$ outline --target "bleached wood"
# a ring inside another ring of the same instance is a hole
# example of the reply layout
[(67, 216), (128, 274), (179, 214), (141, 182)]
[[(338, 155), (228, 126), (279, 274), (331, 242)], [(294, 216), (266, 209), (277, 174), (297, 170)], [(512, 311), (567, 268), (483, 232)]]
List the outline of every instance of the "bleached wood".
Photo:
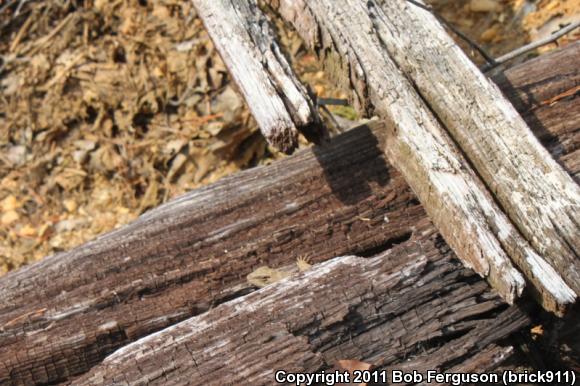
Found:
[(502, 94), (498, 87), (485, 76), (452, 40), (433, 14), (404, 0), (365, 1), (372, 21), (374, 30), (384, 48), (400, 69), (407, 74), (421, 95), (455, 139), (504, 210), (529, 242), (563, 277), (567, 283), (580, 296), (580, 188), (543, 147), (511, 104)]
[[(376, 114), (388, 122), (385, 151), (389, 159), (401, 172), (448, 243), (463, 262), (488, 280), (509, 303), (518, 297), (524, 286), (523, 276), (513, 267), (511, 259), (522, 270), (539, 295), (544, 307), (560, 313), (568, 304), (575, 302), (575, 295), (556, 270), (534, 251), (497, 205), (494, 199), (463, 157), (413, 85), (385, 50), (372, 11), (376, 5), (373, 1), (352, 0), (337, 2), (329, 0), (280, 0), (272, 3), (285, 19), (289, 20), (313, 48), (320, 53), (337, 80), (349, 89), (354, 85), (353, 94), (357, 106), (368, 113)], [(405, 40), (407, 29), (399, 29), (400, 38)], [(422, 41), (416, 45), (430, 44)]]
[(257, 6), (254, 0), (192, 0), (194, 5), (217, 49), (248, 104), (251, 111), (267, 141), (285, 153), (291, 153), (298, 145), (298, 132), (302, 132), (308, 139), (318, 143), (324, 138), (325, 133), (319, 119), (317, 111), (306, 89), (297, 79), (276, 41), (276, 35), (267, 18)]

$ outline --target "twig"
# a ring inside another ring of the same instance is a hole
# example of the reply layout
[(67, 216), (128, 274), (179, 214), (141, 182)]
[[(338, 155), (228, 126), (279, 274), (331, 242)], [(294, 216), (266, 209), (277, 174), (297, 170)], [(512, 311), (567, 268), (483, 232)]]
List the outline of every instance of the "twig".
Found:
[[(30, 2), (32, 0), (20, 0), (19, 3), (13, 12), (13, 14), (12, 18), (16, 18), (20, 13), (26, 3)], [(16, 3), (16, 0), (10, 0), (0, 7), (0, 14), (2, 13)]]
[(19, 15), (20, 13), (26, 3), (30, 1), (31, 0), (21, 0), (18, 5), (14, 13), (14, 17), (20, 16)]
[(319, 106), (324, 105), (331, 105), (348, 106), (348, 100), (344, 99), (332, 98), (317, 98), (317, 103)]
[[(21, 12), (24, 5), (33, 0), (20, 0), (19, 4), (14, 8), (16, 9), (12, 11), (12, 15), (5, 21), (0, 26), (0, 31), (2, 30), (15, 21), (19, 17)], [(11, 0), (5, 4), (0, 7), (0, 14), (4, 13), (5, 11), (10, 9), (16, 2), (16, 0)], [(26, 12), (31, 12), (30, 6), (24, 10), (23, 14)]]
[(341, 126), (329, 109), (323, 104), (319, 104), (319, 106), (323, 112), (327, 115), (334, 126), (337, 132), (341, 133), (343, 131)]
[(530, 110), (534, 110), (542, 106), (550, 105), (548, 106), (550, 106), (556, 103), (562, 99), (573, 96), (578, 93), (580, 93), (580, 85), (571, 88), (553, 97), (543, 101), (538, 104)]
[(466, 35), (442, 17), (436, 13), (432, 7), (415, 0), (405, 0), (412, 4), (433, 14), (435, 18), (448, 28), (454, 33), (467, 43), (481, 55), (486, 61), (490, 65), (495, 65), (496, 61), (488, 52), (476, 43)]
[(15, 3), (15, 0), (11, 0), (7, 2), (7, 3), (0, 7), (0, 14), (2, 13), (11, 6)]
[(33, 11), (29, 17), (28, 15), (28, 17), (16, 35), (11, 44), (8, 51), (10, 52), (14, 52), (21, 40), (27, 32), (34, 21), (35, 17), (35, 15)]
[(172, 106), (177, 107), (181, 105), (188, 98), (192, 96), (197, 93), (199, 94), (203, 94), (203, 90), (202, 90), (198, 87), (188, 86), (181, 96), (177, 101), (167, 100), (167, 103)]
[(488, 63), (482, 67), (482, 71), (488, 71), (516, 57), (535, 49), (548, 44), (555, 41), (559, 38), (568, 33), (579, 27), (580, 27), (580, 22), (575, 22), (563, 28), (549, 36), (526, 45), (512, 51), (496, 59), (494, 63)]
[(62, 31), (73, 18), (75, 19), (79, 17), (76, 14), (70, 13), (52, 30), (52, 31), (43, 37), (37, 40), (34, 45), (30, 50), (29, 54), (32, 55), (36, 54), (39, 51), (55, 36)]

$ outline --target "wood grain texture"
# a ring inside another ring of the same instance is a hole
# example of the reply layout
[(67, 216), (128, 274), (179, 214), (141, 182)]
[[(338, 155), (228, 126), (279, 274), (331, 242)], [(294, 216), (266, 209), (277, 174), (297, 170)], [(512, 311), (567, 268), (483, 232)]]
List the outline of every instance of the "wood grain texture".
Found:
[(580, 156), (580, 100), (578, 96), (580, 92), (580, 67), (577, 65), (580, 59), (580, 41), (571, 44), (563, 50), (558, 50), (548, 55), (542, 55), (527, 62), (526, 66), (517, 66), (504, 73), (497, 73), (493, 79), (505, 95), (511, 102), (534, 132), (536, 136), (560, 164), (580, 183)]
[[(510, 303), (521, 294), (524, 284), (523, 276), (513, 266), (512, 261), (524, 273), (546, 309), (560, 314), (577, 298), (574, 292), (564, 281), (558, 271), (533, 249), (507, 217), (461, 153), (408, 77), (385, 49), (381, 32), (377, 27), (376, 4), (372, 1), (353, 0), (338, 2), (327, 0), (282, 0), (274, 4), (283, 17), (292, 23), (325, 62), (326, 66), (338, 81), (353, 93), (355, 102), (367, 114), (376, 114), (387, 122), (385, 153), (390, 161), (402, 174), (445, 239), (462, 261), (481, 275)], [(400, 28), (397, 38), (404, 40), (410, 37), (407, 29)], [(432, 44), (426, 38), (417, 47)], [(437, 78), (438, 82), (446, 82), (445, 78)], [(312, 35), (313, 29), (319, 35)]]
[[(371, 363), (380, 370), (386, 366), (424, 372), (431, 369), (447, 370), (451, 363), (460, 363), (494, 342), (525, 326), (530, 320), (516, 307), (506, 310), (499, 296), (490, 294), (484, 282), (477, 280), (473, 271), (461, 267), (427, 220), (416, 229), (412, 239), (376, 257), (366, 259), (353, 256), (339, 257), (313, 267), (307, 272), (294, 275), (251, 294), (221, 305), (200, 316), (192, 318), (129, 345), (114, 353), (83, 377), (74, 381), (74, 385), (183, 385), (187, 384), (208, 385), (242, 384), (273, 385), (275, 369), (291, 372), (329, 371), (338, 359), (355, 359)], [(440, 348), (435, 341), (447, 341)]]
[(297, 78), (277, 43), (276, 35), (267, 18), (257, 6), (254, 0), (237, 1), (233, 0), (192, 0), (207, 30), (230, 73), (237, 84), (261, 130), (268, 142), (285, 153), (291, 153), (298, 146), (298, 132), (302, 132), (309, 140), (318, 143), (325, 138), (326, 132), (321, 124), (317, 111), (306, 89)]
[[(115, 350), (149, 334), (206, 311), (214, 306), (252, 291), (245, 283), (245, 276), (258, 266), (266, 264), (275, 267), (290, 265), (299, 255), (310, 256), (315, 263), (340, 255), (357, 254), (369, 256), (406, 240), (417, 224), (426, 216), (403, 179), (386, 161), (376, 128), (361, 127), (337, 137), (324, 147), (309, 149), (269, 166), (252, 169), (221, 180), (215, 184), (193, 191), (143, 215), (133, 223), (68, 252), (53, 256), (0, 278), (0, 384), (37, 384), (63, 381), (85, 372)], [(570, 105), (580, 103), (580, 97), (532, 109), (526, 104), (518, 104), (530, 125), (571, 175), (580, 176), (577, 151), (580, 141), (563, 122), (577, 117)], [(499, 84), (512, 95), (523, 92), (532, 100), (547, 100), (559, 94), (567, 81), (578, 82), (569, 76), (577, 63), (552, 54), (544, 65), (555, 70), (554, 76), (537, 84), (517, 74), (532, 72), (526, 63), (505, 73)], [(566, 138), (567, 147), (553, 146), (559, 138)]]
[[(556, 268), (570, 287), (580, 296), (580, 187), (557, 163), (537, 139), (509, 101), (504, 98), (499, 88), (488, 79), (452, 40), (433, 14), (404, 0), (381, 0), (366, 2), (375, 32), (384, 48), (402, 71), (407, 75), (422, 97), (440, 119), (512, 221), (540, 255)], [(580, 52), (576, 50), (576, 61), (580, 60)]]

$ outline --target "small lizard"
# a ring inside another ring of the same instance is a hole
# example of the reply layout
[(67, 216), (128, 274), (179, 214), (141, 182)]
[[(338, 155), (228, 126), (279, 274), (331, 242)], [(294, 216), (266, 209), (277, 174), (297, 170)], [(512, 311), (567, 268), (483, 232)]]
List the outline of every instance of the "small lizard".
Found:
[[(247, 275), (247, 282), (257, 287), (262, 288), (270, 284), (272, 284), (285, 278), (291, 275), (292, 272), (283, 271), (276, 269), (271, 268), (267, 266), (262, 266)], [(296, 260), (296, 264), (300, 272), (303, 272), (309, 269), (311, 265), (308, 258), (307, 258), (301, 256)]]

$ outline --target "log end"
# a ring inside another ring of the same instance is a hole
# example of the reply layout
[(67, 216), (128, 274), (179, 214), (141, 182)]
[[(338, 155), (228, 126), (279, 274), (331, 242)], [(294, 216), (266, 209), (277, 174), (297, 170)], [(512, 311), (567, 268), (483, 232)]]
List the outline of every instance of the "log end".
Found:
[(288, 155), (292, 154), (298, 146), (298, 133), (297, 129), (293, 126), (281, 125), (277, 125), (267, 128), (261, 127), (261, 131), (268, 143), (280, 151)]

